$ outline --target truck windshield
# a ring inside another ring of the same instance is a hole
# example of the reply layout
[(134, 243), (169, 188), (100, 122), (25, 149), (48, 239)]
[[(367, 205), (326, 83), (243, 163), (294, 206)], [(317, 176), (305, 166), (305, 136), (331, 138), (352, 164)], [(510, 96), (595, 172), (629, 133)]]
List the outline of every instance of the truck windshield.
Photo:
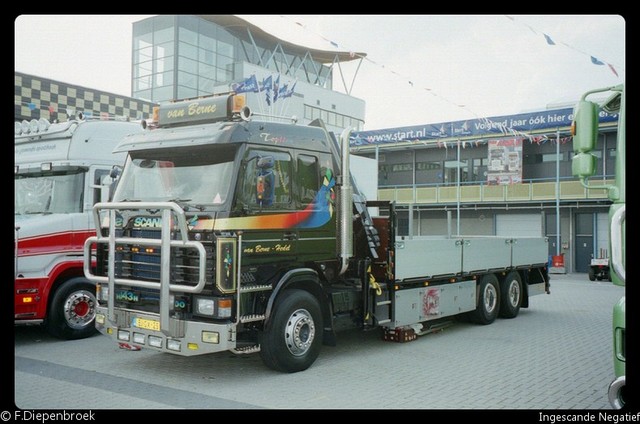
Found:
[(132, 152), (128, 159), (114, 195), (114, 201), (174, 201), (200, 205), (221, 205), (226, 201), (230, 188), (233, 171), (233, 164), (236, 148), (231, 149), (227, 146), (217, 148), (173, 150), (161, 150), (138, 152)]
[(54, 174), (33, 174), (15, 175), (15, 190), (14, 209), (16, 215), (51, 213), (77, 213), (82, 212), (82, 199), (84, 179), (84, 172), (79, 171), (74, 173)]

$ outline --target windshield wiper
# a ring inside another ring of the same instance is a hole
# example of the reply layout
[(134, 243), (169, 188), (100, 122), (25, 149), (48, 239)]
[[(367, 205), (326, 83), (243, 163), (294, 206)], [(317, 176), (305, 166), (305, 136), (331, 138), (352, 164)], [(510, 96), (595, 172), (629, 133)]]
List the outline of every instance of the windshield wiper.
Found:
[(169, 202), (173, 202), (178, 204), (186, 211), (190, 210), (188, 209), (190, 208), (194, 208), (202, 212), (205, 208), (204, 206), (195, 204), (190, 204), (189, 202), (193, 199), (181, 199), (175, 198), (177, 199), (171, 199), (167, 201)]

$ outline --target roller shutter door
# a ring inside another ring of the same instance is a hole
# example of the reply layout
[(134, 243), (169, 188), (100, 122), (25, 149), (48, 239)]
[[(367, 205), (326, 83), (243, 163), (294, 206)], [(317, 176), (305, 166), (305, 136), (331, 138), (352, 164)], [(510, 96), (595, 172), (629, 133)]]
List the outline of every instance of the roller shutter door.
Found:
[(542, 214), (498, 214), (496, 217), (496, 235), (498, 236), (531, 237), (542, 237)]

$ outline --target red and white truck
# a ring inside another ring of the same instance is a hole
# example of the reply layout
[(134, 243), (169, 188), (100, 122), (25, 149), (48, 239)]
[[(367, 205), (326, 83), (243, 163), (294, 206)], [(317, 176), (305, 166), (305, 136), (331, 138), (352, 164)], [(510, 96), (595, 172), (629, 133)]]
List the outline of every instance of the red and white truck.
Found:
[(15, 254), (14, 268), (15, 286), (15, 301), (14, 316), (16, 325), (29, 324), (44, 325), (52, 335), (65, 339), (77, 339), (95, 334), (95, 285), (83, 276), (83, 246), (86, 239), (96, 233), (91, 209), (96, 202), (107, 200), (112, 180), (112, 170), (124, 164), (125, 155), (111, 153), (115, 146), (126, 135), (142, 131), (140, 123), (108, 120), (71, 120), (61, 123), (50, 123), (45, 119), (15, 122), (15, 236), (14, 240)]

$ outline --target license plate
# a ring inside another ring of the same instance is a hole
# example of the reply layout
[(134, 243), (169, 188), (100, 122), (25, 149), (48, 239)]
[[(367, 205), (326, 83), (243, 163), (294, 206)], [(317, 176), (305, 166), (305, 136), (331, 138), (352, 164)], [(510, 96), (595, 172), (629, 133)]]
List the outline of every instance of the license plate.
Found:
[(132, 326), (134, 327), (156, 331), (160, 331), (160, 322), (155, 320), (146, 319), (135, 317), (132, 321)]

